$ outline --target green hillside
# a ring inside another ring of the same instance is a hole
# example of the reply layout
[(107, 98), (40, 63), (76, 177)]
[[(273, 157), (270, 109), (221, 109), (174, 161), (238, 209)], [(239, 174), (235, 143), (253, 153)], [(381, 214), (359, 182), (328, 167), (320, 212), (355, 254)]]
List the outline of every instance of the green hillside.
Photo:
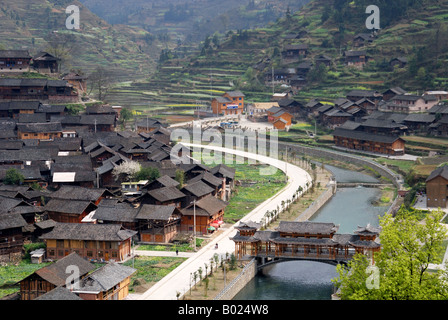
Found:
[[(314, 0), (298, 12), (284, 17), (264, 28), (242, 31), (229, 32), (217, 38), (216, 43), (211, 39), (204, 41), (193, 57), (176, 59), (176, 51), (170, 52), (172, 56), (165, 61), (156, 74), (146, 81), (138, 83), (127, 83), (125, 87), (117, 88), (111, 97), (136, 108), (152, 110), (154, 114), (164, 110), (173, 113), (191, 113), (197, 100), (210, 100), (212, 95), (219, 95), (220, 91), (237, 88), (244, 91), (249, 101), (268, 101), (273, 90), (264, 86), (264, 74), (274, 67), (294, 67), (298, 64), (284, 64), (281, 58), (281, 52), (285, 44), (304, 43), (309, 44), (310, 54), (307, 60), (313, 61), (316, 56), (325, 54), (331, 57), (334, 63), (330, 68), (296, 96), (298, 100), (305, 102), (314, 97), (330, 101), (353, 89), (374, 89), (381, 90), (390, 86), (400, 86), (410, 91), (421, 91), (427, 89), (447, 89), (447, 59), (448, 39), (445, 34), (448, 29), (448, 1), (423, 1), (399, 0), (391, 7), (389, 1), (370, 1), (369, 4), (377, 4), (383, 13), (381, 27), (375, 40), (364, 48), (372, 59), (362, 70), (344, 66), (343, 51), (354, 49), (352, 40), (355, 34), (369, 32), (365, 26), (365, 21), (368, 16), (365, 12), (365, 1), (338, 1)], [(409, 62), (406, 68), (392, 70), (389, 66), (389, 62), (392, 58), (406, 56)], [(252, 69), (256, 63), (267, 59), (271, 61), (263, 71)], [(290, 34), (298, 34), (301, 38), (290, 40)], [(127, 93), (132, 99), (126, 99)]]
[[(65, 71), (74, 68), (79, 69), (88, 74), (98, 66), (104, 66), (113, 74), (115, 79), (133, 79), (147, 76), (155, 67), (155, 63), (160, 53), (160, 48), (150, 33), (142, 29), (121, 25), (112, 26), (92, 13), (78, 1), (66, 0), (4, 0), (0, 9), (0, 47), (7, 49), (28, 49), (32, 55), (42, 50), (48, 50), (50, 46), (55, 46), (55, 40), (68, 52), (64, 56), (63, 66)], [(68, 16), (65, 11), (66, 6), (76, 4), (80, 9), (80, 20), (81, 26), (80, 30), (68, 30), (65, 26), (65, 22)]]

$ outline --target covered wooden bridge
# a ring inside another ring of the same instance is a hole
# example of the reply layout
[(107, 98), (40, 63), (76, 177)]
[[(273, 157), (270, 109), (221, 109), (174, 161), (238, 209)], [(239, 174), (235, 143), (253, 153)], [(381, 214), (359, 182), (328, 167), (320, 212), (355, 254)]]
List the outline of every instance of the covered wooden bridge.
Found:
[(379, 251), (381, 247), (377, 240), (380, 230), (369, 225), (366, 227), (358, 227), (354, 234), (337, 234), (338, 227), (332, 223), (300, 222), (281, 221), (279, 227), (274, 231), (262, 231), (258, 230), (261, 225), (251, 222), (240, 222), (240, 225), (236, 227), (238, 231), (236, 235), (231, 238), (235, 243), (235, 254), (239, 260), (248, 257), (254, 257), (261, 258), (265, 261), (269, 261), (275, 258), (306, 260), (333, 261), (338, 262), (346, 262), (358, 253), (364, 254), (374, 259), (374, 253)]

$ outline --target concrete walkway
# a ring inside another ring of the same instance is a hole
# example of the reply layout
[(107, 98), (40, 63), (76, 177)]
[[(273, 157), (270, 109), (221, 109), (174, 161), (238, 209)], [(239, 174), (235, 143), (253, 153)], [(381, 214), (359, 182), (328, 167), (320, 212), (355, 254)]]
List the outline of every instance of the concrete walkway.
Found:
[[(230, 254), (234, 253), (235, 247), (234, 242), (228, 238), (235, 235), (236, 231), (234, 227), (239, 224), (239, 222), (225, 230), (212, 241), (170, 273), (141, 295), (133, 295), (130, 298), (138, 300), (175, 300), (177, 292), (184, 294), (189, 290), (190, 286), (191, 275), (200, 267), (204, 268), (205, 263), (209, 264), (215, 253), (225, 258), (226, 253)], [(287, 173), (288, 179), (287, 185), (278, 193), (269, 199), (265, 201), (243, 218), (241, 221), (250, 221), (261, 222), (267, 210), (274, 210), (281, 206), (281, 202), (292, 198), (300, 186), (305, 190), (307, 189), (307, 183), (311, 184), (312, 178), (306, 171), (294, 165), (272, 158), (242, 151), (213, 146), (205, 146), (184, 143), (188, 147), (200, 147), (257, 160), (263, 163), (269, 164)], [(215, 249), (215, 243), (218, 243), (218, 249)]]

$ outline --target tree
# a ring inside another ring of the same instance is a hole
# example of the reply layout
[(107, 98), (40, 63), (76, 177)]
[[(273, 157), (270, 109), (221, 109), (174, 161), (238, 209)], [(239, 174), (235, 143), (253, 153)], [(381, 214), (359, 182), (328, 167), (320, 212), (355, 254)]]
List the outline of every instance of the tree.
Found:
[(106, 97), (108, 92), (111, 87), (112, 83), (112, 76), (109, 71), (104, 68), (100, 66), (93, 71), (89, 77), (90, 85), (90, 90), (89, 95), (94, 90), (96, 91), (98, 100), (103, 101)]
[(8, 185), (19, 185), (23, 183), (24, 179), (24, 177), (17, 169), (11, 168), (12, 169), (8, 169), (6, 172), (5, 178), (3, 180), (4, 183)]
[(179, 181), (178, 189), (179, 189), (183, 188), (185, 180), (185, 172), (183, 170), (179, 169), (177, 169), (175, 173), (175, 179), (178, 183)]
[(126, 122), (126, 121), (130, 120), (132, 117), (133, 116), (132, 111), (127, 108), (123, 108), (120, 112), (120, 118), (124, 125)]
[(112, 174), (117, 182), (117, 180), (125, 180), (129, 181), (134, 178), (137, 173), (141, 170), (141, 167), (139, 163), (134, 161), (125, 161), (120, 164), (113, 169)]
[(136, 176), (132, 177), (138, 181), (143, 180), (148, 180), (148, 182), (151, 182), (155, 180), (160, 177), (159, 169), (150, 167), (144, 167), (146, 168), (142, 168), (134, 175)]
[(436, 260), (444, 250), (442, 244), (446, 236), (446, 230), (441, 226), (440, 221), (444, 214), (441, 210), (428, 213), (423, 221), (419, 221), (416, 215), (402, 207), (394, 218), (389, 213), (380, 219), (381, 232), (380, 237), (382, 247), (380, 252), (375, 255), (375, 266), (378, 271), (377, 289), (369, 289), (367, 285), (370, 275), (366, 271), (370, 264), (369, 259), (365, 256), (357, 255), (348, 265), (348, 269), (338, 266), (339, 278), (333, 280), (341, 290), (341, 299), (372, 300), (436, 300), (448, 298), (447, 271), (428, 272), (429, 263), (437, 263)]

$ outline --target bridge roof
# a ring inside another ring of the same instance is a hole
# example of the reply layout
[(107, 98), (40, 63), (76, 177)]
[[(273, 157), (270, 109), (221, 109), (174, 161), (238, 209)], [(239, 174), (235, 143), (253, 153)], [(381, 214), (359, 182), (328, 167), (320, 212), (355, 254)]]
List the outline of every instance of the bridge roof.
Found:
[(324, 238), (320, 239), (314, 238), (306, 238), (302, 237), (294, 238), (282, 238), (280, 237), (278, 238), (270, 240), (274, 243), (279, 244), (288, 244), (305, 245), (309, 245), (330, 246), (337, 246), (340, 244), (336, 242), (329, 238)]
[(306, 222), (286, 221), (281, 221), (277, 229), (280, 232), (288, 233), (305, 234), (332, 234), (336, 233), (339, 227), (332, 223), (312, 222), (304, 221)]

